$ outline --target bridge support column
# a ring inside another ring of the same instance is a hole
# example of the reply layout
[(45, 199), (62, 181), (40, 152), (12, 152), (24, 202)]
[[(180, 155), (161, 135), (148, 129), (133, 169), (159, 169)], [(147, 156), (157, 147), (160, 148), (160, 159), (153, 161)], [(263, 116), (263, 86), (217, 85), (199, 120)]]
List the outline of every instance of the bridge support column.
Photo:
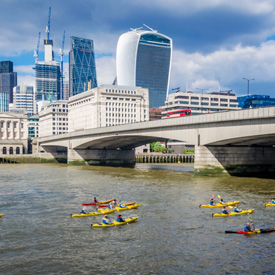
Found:
[(75, 165), (92, 165), (115, 166), (123, 166), (132, 167), (136, 164), (135, 154), (135, 150), (101, 150), (79, 149), (68, 149), (68, 164)]
[(195, 146), (195, 154), (194, 171), (195, 175), (222, 175), (245, 176), (251, 176), (271, 178), (275, 177), (275, 147), (251, 147), (229, 146)]

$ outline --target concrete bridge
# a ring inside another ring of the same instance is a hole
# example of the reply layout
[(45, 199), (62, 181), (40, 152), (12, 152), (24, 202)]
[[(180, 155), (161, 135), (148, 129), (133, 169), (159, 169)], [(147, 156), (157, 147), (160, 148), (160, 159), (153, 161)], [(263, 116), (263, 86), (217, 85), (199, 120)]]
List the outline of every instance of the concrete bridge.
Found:
[(194, 165), (195, 173), (205, 174), (214, 173), (237, 175), (249, 175), (264, 176), (273, 175), (275, 171), (275, 129), (275, 107), (260, 108), (214, 113), (185, 117), (129, 124), (117, 126), (92, 129), (47, 137), (38, 139), (38, 146), (55, 157), (65, 152), (68, 163), (86, 163), (100, 165), (133, 165), (135, 161), (135, 147), (156, 141), (179, 140), (195, 145), (195, 160)]

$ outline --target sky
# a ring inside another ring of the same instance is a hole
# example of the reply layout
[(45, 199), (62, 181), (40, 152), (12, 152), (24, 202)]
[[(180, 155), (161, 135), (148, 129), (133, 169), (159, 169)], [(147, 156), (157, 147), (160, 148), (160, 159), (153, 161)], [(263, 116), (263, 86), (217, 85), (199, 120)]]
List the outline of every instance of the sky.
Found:
[(244, 95), (248, 93), (248, 81), (244, 79), (255, 79), (249, 81), (249, 93), (275, 96), (275, 0), (172, 0), (54, 0), (0, 0), (0, 60), (11, 60), (14, 64), (14, 69), (18, 74), (18, 84), (25, 84), (34, 85), (34, 59), (33, 54), (37, 47), (38, 33), (41, 32), (41, 36), (39, 52), (39, 61), (44, 60), (44, 49), (43, 40), (46, 36), (45, 29), (48, 22), (49, 7), (51, 7), (51, 31), (50, 36), (54, 42), (55, 60), (60, 62), (59, 51), (62, 44), (63, 32), (66, 32), (64, 52), (65, 76), (68, 80), (68, 57), (70, 36), (75, 36), (92, 39), (94, 44), (98, 85), (112, 83), (116, 75), (116, 47), (119, 36), (133, 28), (139, 28), (145, 24), (162, 34), (166, 35), (173, 39), (173, 50), (169, 93), (174, 92), (177, 87), (182, 91), (204, 92), (204, 93), (230, 90), (237, 95)]

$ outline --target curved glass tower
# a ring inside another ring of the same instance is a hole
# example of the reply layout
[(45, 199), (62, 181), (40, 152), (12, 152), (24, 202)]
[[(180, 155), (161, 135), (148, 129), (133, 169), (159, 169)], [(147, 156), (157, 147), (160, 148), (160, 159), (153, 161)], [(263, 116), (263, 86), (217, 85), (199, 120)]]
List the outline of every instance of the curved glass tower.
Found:
[(154, 30), (146, 30), (134, 29), (135, 30), (122, 34), (118, 40), (116, 57), (117, 85), (138, 86), (149, 89), (149, 108), (156, 108), (164, 105), (168, 92), (170, 77), (172, 54), (172, 39), (164, 35), (158, 33)]

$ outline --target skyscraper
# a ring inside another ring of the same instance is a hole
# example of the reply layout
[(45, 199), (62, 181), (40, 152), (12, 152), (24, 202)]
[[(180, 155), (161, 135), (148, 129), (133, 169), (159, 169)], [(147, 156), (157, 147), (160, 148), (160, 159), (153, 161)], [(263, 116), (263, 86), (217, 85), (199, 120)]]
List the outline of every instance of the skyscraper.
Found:
[(13, 89), (17, 84), (17, 73), (13, 71), (13, 62), (9, 61), (1, 61), (0, 64), (0, 112), (5, 112), (9, 110), (9, 103), (13, 103)]
[(139, 86), (145, 88), (149, 88), (149, 104), (150, 108), (157, 108), (164, 105), (168, 92), (170, 77), (172, 54), (172, 39), (149, 28), (149, 30), (133, 29), (130, 31), (121, 35), (118, 41), (117, 48), (116, 57), (117, 85)]
[(83, 92), (87, 90), (89, 85), (90, 90), (91, 89), (97, 86), (96, 67), (95, 62), (94, 51), (93, 40), (76, 37), (70, 37), (70, 42), (69, 65), (69, 92), (70, 96), (72, 96)]
[(45, 55), (45, 61), (35, 61), (35, 70), (36, 92), (36, 100), (43, 100), (60, 99), (60, 63), (55, 61), (54, 60), (54, 56), (52, 48), (53, 46), (53, 40), (49, 39), (44, 39)]

